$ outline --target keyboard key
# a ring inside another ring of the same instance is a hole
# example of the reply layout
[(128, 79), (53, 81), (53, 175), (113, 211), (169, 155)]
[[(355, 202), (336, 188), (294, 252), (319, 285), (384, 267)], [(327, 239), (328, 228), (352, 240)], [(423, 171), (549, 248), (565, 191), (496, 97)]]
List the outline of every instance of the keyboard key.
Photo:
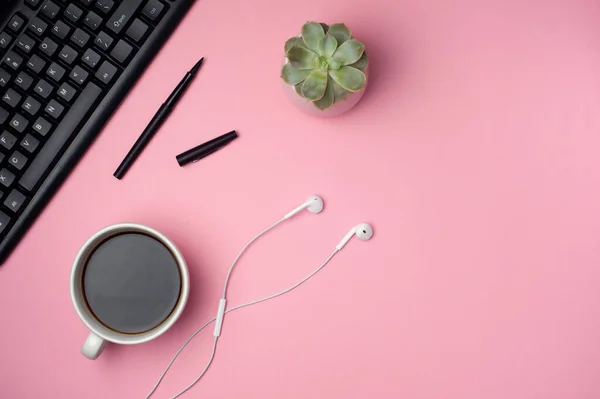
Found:
[(1, 233), (5, 230), (6, 226), (10, 223), (10, 217), (5, 214), (5, 213), (0, 211), (0, 233)]
[(71, 3), (66, 9), (64, 14), (71, 22), (76, 23), (81, 17), (83, 13), (83, 10), (75, 5), (75, 4)]
[(45, 109), (46, 114), (47, 113), (54, 118), (57, 119), (60, 117), (64, 110), (64, 107), (55, 100), (53, 98), (48, 104)]
[(74, 67), (69, 76), (71, 80), (80, 85), (83, 85), (87, 79), (89, 75), (87, 71), (86, 71), (78, 65)]
[(112, 44), (113, 40), (112, 37), (103, 31), (98, 34), (98, 35), (94, 41), (95, 44), (100, 48), (105, 51), (109, 49)]
[(19, 68), (23, 61), (23, 58), (15, 53), (11, 51), (6, 55), (4, 59), (4, 63), (10, 67), (15, 70)]
[(25, 3), (30, 7), (34, 9), (36, 9), (39, 5), (41, 2), (41, 0), (25, 0)]
[(57, 92), (60, 97), (68, 103), (72, 100), (76, 93), (76, 91), (72, 86), (67, 83), (63, 83)]
[(20, 145), (23, 149), (29, 153), (33, 153), (39, 145), (39, 141), (35, 138), (29, 134), (26, 134), (22, 141), (21, 141)]
[(40, 102), (29, 96), (24, 101), (22, 105), (22, 109), (26, 111), (29, 115), (34, 116), (40, 110), (41, 106)]
[(62, 39), (66, 38), (70, 31), (70, 27), (65, 23), (64, 22), (59, 20), (55, 24), (52, 29), (53, 34)]
[(122, 40), (119, 40), (111, 52), (110, 55), (118, 61), (119, 63), (124, 64), (127, 60), (132, 52), (133, 48), (128, 44)]
[(2, 101), (11, 107), (14, 108), (17, 106), (20, 101), (22, 97), (12, 89), (8, 89), (2, 98)]
[(59, 54), (59, 58), (64, 62), (70, 65), (75, 61), (78, 56), (78, 52), (76, 51), (71, 47), (67, 45), (65, 45)]
[(4, 202), (4, 205), (10, 209), (11, 211), (16, 212), (18, 211), (25, 201), (26, 197), (21, 193), (15, 189), (12, 189), (9, 195)]
[(3, 167), (0, 171), (0, 184), (6, 188), (10, 187), (10, 185), (14, 182), (15, 178), (15, 175), (7, 169)]
[(52, 92), (53, 88), (48, 82), (43, 79), (40, 79), (34, 89), (35, 92), (43, 98), (46, 99)]
[(127, 24), (141, 4), (143, 0), (124, 0), (114, 12), (108, 20), (107, 19), (106, 27), (115, 33), (118, 34)]
[(20, 133), (22, 133), (28, 125), (29, 121), (22, 116), (23, 115), (17, 114), (16, 114), (11, 121), (10, 124), (11, 127)]
[(97, 72), (96, 72), (95, 76), (104, 83), (107, 84), (111, 82), (115, 76), (117, 72), (117, 68), (113, 65), (107, 61), (104, 61)]
[(12, 148), (16, 142), (17, 139), (14, 135), (7, 131), (3, 131), (3, 132), (0, 136), (0, 146), (8, 150), (12, 149)]
[(65, 116), (31, 163), (19, 181), (20, 185), (29, 191), (33, 190), (50, 165), (76, 130), (80, 123), (84, 119), (99, 97), (102, 93), (101, 89), (93, 83), (88, 83), (72, 107)]
[(84, 20), (84, 24), (93, 31), (95, 31), (99, 28), (101, 23), (102, 23), (102, 19), (99, 15), (92, 11), (89, 11)]
[(14, 32), (18, 32), (22, 27), (24, 25), (25, 21), (22, 17), (18, 15), (14, 15), (8, 24), (7, 27)]
[(78, 28), (77, 28), (71, 37), (71, 42), (75, 43), (78, 46), (83, 48), (86, 45), (90, 38), (90, 36), (82, 30)]
[(20, 72), (15, 80), (16, 85), (25, 91), (29, 89), (29, 88), (33, 83), (34, 79), (31, 76), (24, 72)]
[(56, 82), (59, 82), (62, 78), (66, 72), (66, 70), (55, 62), (53, 62), (49, 67), (46, 72), (46, 73), (50, 78)]
[(130, 38), (137, 43), (141, 41), (145, 34), (148, 29), (148, 25), (147, 25), (140, 20), (136, 18), (128, 29), (127, 28), (126, 35)]
[(2, 32), (1, 34), (0, 32), (0, 49), (4, 49), (8, 47), (12, 41), (12, 37), (7, 33), (6, 32)]
[(50, 131), (52, 127), (52, 125), (47, 120), (42, 117), (38, 117), (36, 121), (33, 126), (33, 129), (37, 132), (42, 136), (46, 136)]
[(46, 62), (38, 56), (34, 54), (29, 60), (27, 64), (28, 68), (35, 72), (39, 74), (42, 70), (46, 64)]
[(101, 60), (101, 56), (97, 53), (94, 51), (90, 49), (86, 50), (86, 51), (82, 57), (83, 62), (91, 68), (94, 69), (100, 61)]
[(48, 26), (48, 24), (42, 21), (42, 20), (37, 17), (35, 17), (32, 21), (29, 26), (29, 30), (33, 32), (36, 36), (40, 37), (46, 30)]
[(10, 81), (11, 77), (10, 73), (5, 70), (6, 69), (0, 68), (0, 87), (3, 87)]
[(26, 34), (22, 34), (20, 38), (18, 39), (17, 43), (17, 47), (21, 49), (23, 52), (28, 53), (33, 49), (35, 45), (35, 41), (31, 37)]
[(114, 1), (112, 0), (97, 0), (95, 3), (95, 7), (103, 13), (107, 13), (111, 10), (114, 5)]
[(39, 47), (43, 53), (50, 57), (55, 53), (58, 48), (58, 44), (47, 37), (43, 39), (43, 40)]
[(20, 170), (24, 167), (28, 160), (25, 156), (18, 151), (15, 151), (9, 158), (9, 164), (13, 166), (17, 169)]
[(9, 112), (4, 109), (5, 108), (0, 107), (0, 124), (3, 124), (7, 120), (9, 116)]
[(164, 7), (164, 6), (160, 1), (156, 0), (149, 0), (144, 7), (142, 11), (142, 14), (152, 21), (154, 21), (158, 18), (159, 18), (161, 14)]
[(54, 3), (51, 1), (47, 1), (43, 6), (41, 10), (42, 14), (51, 20), (55, 18), (60, 10), (59, 6)]

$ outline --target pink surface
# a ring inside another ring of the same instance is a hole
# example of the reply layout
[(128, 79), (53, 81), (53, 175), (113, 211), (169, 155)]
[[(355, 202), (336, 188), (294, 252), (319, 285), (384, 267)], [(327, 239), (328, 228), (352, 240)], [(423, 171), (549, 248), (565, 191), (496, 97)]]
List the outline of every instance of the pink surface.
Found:
[[(369, 243), (354, 241), (315, 279), (291, 295), (229, 315), (213, 367), (187, 398), (331, 398), (584, 399), (600, 397), (600, 162), (600, 8), (597, 1), (541, 1), (305, 0), (301, 2), (271, 0), (198, 2), (48, 208), (0, 272), (0, 398), (143, 398), (184, 338), (214, 314), (227, 267), (246, 240), (312, 193), (323, 194), (327, 207), (321, 215), (302, 214), (263, 239), (245, 257), (232, 277), (231, 305), (267, 295), (294, 283), (316, 267), (352, 225), (367, 220), (375, 226), (375, 237)], [(192, 283), (189, 306), (174, 328), (154, 342), (136, 346), (110, 346), (97, 362), (88, 361), (78, 352), (88, 332), (71, 305), (68, 286), (71, 263), (80, 245), (101, 226), (126, 221), (145, 223), (173, 238), (189, 261)], [(287, 102), (279, 81), (283, 43), (308, 19), (346, 23), (368, 47), (372, 62), (371, 83), (360, 105), (339, 119), (308, 118)], [(201, 56), (207, 57), (203, 70), (179, 107), (122, 182), (111, 175), (143, 127), (183, 74)], [(210, 328), (193, 342), (164, 381), (156, 397), (168, 398), (191, 381), (206, 363), (211, 340)], [(231, 129), (237, 129), (241, 137), (221, 152), (181, 170), (173, 155)]]

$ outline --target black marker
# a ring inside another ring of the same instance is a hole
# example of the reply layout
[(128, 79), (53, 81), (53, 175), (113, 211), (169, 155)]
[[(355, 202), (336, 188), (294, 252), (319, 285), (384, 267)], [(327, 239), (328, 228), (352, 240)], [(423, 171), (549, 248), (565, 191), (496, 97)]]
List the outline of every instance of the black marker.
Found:
[(200, 145), (195, 147), (176, 156), (176, 160), (181, 167), (191, 162), (195, 162), (213, 153), (222, 148), (238, 137), (236, 130), (230, 132), (225, 134)]
[(194, 66), (184, 77), (170, 95), (168, 99), (164, 102), (135, 143), (117, 169), (114, 174), (117, 179), (121, 179), (125, 174), (158, 130), (162, 124), (167, 118), (178, 102), (185, 91), (188, 87), (199, 70), (202, 64), (204, 58), (201, 58)]

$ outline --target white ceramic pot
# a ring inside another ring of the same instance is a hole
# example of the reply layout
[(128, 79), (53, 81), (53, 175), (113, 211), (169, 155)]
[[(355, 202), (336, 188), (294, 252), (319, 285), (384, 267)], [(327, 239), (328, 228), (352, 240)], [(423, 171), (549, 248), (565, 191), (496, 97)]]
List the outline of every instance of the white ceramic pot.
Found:
[[(307, 114), (318, 117), (333, 117), (338, 116), (348, 111), (358, 103), (364, 94), (369, 82), (369, 71), (370, 67), (368, 66), (364, 71), (366, 78), (365, 86), (360, 91), (349, 94), (345, 100), (334, 104), (330, 107), (324, 110), (320, 110), (309, 101), (297, 94), (294, 87), (287, 84), (281, 79), (284, 90), (290, 101)], [(284, 63), (287, 63), (287, 59), (284, 59)]]

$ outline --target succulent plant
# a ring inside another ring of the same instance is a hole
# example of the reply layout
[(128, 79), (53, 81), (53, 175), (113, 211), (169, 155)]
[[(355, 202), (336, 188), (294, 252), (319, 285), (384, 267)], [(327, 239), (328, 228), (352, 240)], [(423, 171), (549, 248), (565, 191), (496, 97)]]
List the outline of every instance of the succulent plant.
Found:
[(334, 104), (344, 100), (352, 93), (362, 90), (366, 83), (366, 77), (363, 71), (368, 67), (368, 58), (363, 44), (352, 38), (350, 30), (343, 24), (334, 24), (330, 26), (316, 22), (308, 22), (302, 26), (301, 37), (291, 37), (285, 44), (285, 56), (287, 60), (282, 69), (281, 77), (288, 84), (294, 86), (297, 94), (310, 101), (320, 110), (325, 110)]

